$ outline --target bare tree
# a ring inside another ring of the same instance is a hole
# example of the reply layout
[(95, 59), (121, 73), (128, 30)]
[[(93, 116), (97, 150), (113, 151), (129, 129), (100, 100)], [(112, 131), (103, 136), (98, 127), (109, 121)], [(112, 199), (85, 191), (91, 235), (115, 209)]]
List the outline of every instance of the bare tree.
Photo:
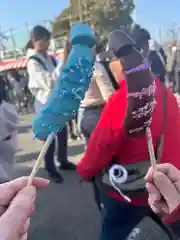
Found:
[(174, 41), (175, 40), (179, 40), (180, 36), (180, 26), (179, 25), (174, 23), (174, 24), (171, 25), (167, 30), (167, 39), (170, 40)]
[(0, 25), (0, 59), (3, 59), (4, 57), (4, 53), (5, 49), (4, 40), (6, 40), (7, 42), (8, 38), (3, 32), (2, 34), (1, 27)]

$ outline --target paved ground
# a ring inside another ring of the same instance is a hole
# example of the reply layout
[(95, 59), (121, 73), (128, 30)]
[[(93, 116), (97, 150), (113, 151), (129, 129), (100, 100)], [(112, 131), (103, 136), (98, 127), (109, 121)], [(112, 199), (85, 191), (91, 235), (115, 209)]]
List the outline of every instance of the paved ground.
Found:
[[(29, 240), (96, 240), (99, 233), (100, 219), (99, 213), (93, 200), (93, 197), (91, 185), (83, 183), (82, 187), (79, 183), (79, 178), (75, 172), (62, 172), (66, 183), (60, 184), (51, 184), (47, 190), (38, 193), (38, 196), (36, 210), (36, 214), (32, 220), (29, 236)], [(41, 147), (41, 143), (33, 138), (31, 130), (31, 122), (34, 115), (28, 115), (21, 118), (19, 149), (17, 153), (17, 176), (25, 175), (29, 174)], [(80, 158), (83, 152), (83, 141), (77, 141), (75, 142), (69, 142), (69, 159), (72, 161), (77, 162)], [(42, 167), (37, 175), (47, 177), (42, 165)]]

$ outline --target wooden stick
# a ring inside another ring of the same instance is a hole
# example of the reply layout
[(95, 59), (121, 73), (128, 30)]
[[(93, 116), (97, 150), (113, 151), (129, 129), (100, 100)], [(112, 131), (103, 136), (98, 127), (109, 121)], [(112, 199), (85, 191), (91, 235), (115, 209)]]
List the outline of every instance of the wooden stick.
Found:
[(46, 153), (51, 143), (55, 136), (55, 134), (53, 133), (49, 135), (45, 143), (42, 148), (40, 153), (38, 157), (31, 173), (29, 177), (28, 184), (28, 186), (31, 185), (33, 180), (41, 165), (42, 161), (43, 160)]
[(147, 127), (146, 130), (146, 135), (148, 144), (148, 148), (149, 152), (150, 160), (153, 171), (154, 172), (156, 172), (157, 168), (156, 167), (156, 160), (154, 150), (152, 139), (151, 131), (149, 127)]

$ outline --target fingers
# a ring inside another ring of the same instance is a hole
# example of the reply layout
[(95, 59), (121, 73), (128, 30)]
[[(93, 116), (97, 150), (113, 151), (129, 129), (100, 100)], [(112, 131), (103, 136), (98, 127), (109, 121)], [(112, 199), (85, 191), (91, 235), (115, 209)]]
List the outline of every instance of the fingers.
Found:
[(162, 200), (158, 201), (153, 201), (149, 196), (148, 202), (153, 211), (157, 214), (162, 216), (163, 215), (166, 213), (167, 214), (169, 214), (169, 208), (166, 202)]
[(168, 177), (164, 174), (160, 172), (156, 172), (155, 174), (154, 172), (154, 183), (157, 189), (159, 189), (159, 191), (163, 197), (165, 201), (166, 201), (169, 208), (169, 213), (170, 213), (176, 209), (179, 206), (180, 202), (180, 193), (179, 193), (174, 185)]
[[(19, 178), (14, 180), (8, 183), (11, 184), (14, 188), (18, 189), (16, 190), (18, 191), (27, 185), (28, 181), (28, 177), (21, 177), (23, 178)], [(32, 185), (36, 187), (38, 189), (46, 188), (48, 186), (49, 182), (50, 181), (42, 178), (35, 178), (32, 183)]]
[(177, 182), (178, 180), (180, 183), (180, 171), (175, 167), (171, 164), (166, 163), (164, 164), (157, 165), (157, 171), (159, 171), (167, 175), (169, 179), (173, 181), (173, 182)]
[(152, 185), (154, 184), (148, 183), (146, 185), (147, 190), (149, 194), (149, 198), (151, 199), (151, 202), (160, 201), (162, 196), (161, 195), (160, 191), (155, 187), (157, 186)]
[(7, 209), (7, 207), (2, 205), (1, 207), (0, 205), (0, 217)]
[[(0, 185), (0, 193), (1, 191), (0, 198), (0, 205), (8, 205), (10, 202), (19, 191), (20, 190), (26, 186), (28, 182), (28, 177), (21, 177), (23, 178), (19, 178), (7, 183)], [(32, 185), (36, 187), (38, 189), (42, 189), (47, 187), (49, 183), (49, 181), (45, 179), (39, 178), (35, 178), (33, 181)]]
[(20, 239), (21, 240), (28, 240), (28, 233), (27, 233), (23, 235), (22, 235)]
[[(179, 184), (179, 190), (180, 188), (180, 171), (171, 164), (167, 163), (163, 163), (165, 164), (161, 164), (157, 165), (157, 171), (161, 172), (167, 175), (169, 179), (173, 182), (178, 182)], [(153, 173), (152, 168), (150, 168), (145, 178), (145, 180), (149, 182), (153, 182)]]
[(154, 201), (153, 203), (149, 197), (148, 199), (148, 203), (151, 208), (152, 209), (154, 213), (159, 214), (160, 210), (158, 209), (157, 208), (154, 204)]
[(21, 231), (20, 230), (20, 234), (24, 235), (25, 234), (27, 233), (30, 226), (30, 218), (28, 218), (25, 223)]
[(149, 203), (152, 208), (157, 209), (161, 212), (171, 213), (173, 211), (179, 206), (180, 202), (180, 192), (177, 190), (180, 190), (180, 171), (173, 166), (173, 165), (165, 163), (166, 164), (161, 164), (157, 165), (157, 170), (154, 174), (151, 167), (150, 168), (145, 178), (145, 179), (148, 183), (147, 184), (147, 189), (149, 193)]
[(172, 170), (174, 173), (174, 171), (178, 173), (179, 173), (179, 170), (172, 165), (173, 164), (167, 163), (163, 163), (165, 164), (159, 164), (157, 165), (157, 169), (165, 174), (171, 173), (169, 174), (172, 175)]
[(18, 193), (11, 203), (9, 207), (6, 212), (2, 215), (1, 219), (5, 221), (9, 226), (13, 226), (13, 229), (16, 231), (21, 233), (22, 230), (27, 219), (31, 216), (36, 196), (36, 188), (33, 186), (28, 186), (30, 187), (26, 187)]
[(3, 230), (5, 235), (10, 233), (14, 238), (22, 240), (27, 240), (27, 233), (30, 223), (30, 218), (34, 211), (34, 205), (36, 197), (36, 188), (40, 189), (44, 188), (48, 186), (49, 181), (43, 179), (37, 178), (33, 181), (33, 185), (27, 186), (28, 181), (28, 177), (24, 177), (5, 184), (0, 185), (0, 212), (1, 216), (0, 220), (1, 222), (1, 226), (4, 226)]
[(153, 184), (149, 183), (147, 183), (146, 186), (147, 190), (149, 194), (149, 196), (148, 200), (149, 204), (152, 209), (156, 214), (167, 213), (168, 213), (168, 206), (167, 204), (162, 197), (161, 193), (160, 192)]
[(153, 182), (153, 172), (152, 167), (150, 167), (145, 177), (145, 181), (148, 182)]

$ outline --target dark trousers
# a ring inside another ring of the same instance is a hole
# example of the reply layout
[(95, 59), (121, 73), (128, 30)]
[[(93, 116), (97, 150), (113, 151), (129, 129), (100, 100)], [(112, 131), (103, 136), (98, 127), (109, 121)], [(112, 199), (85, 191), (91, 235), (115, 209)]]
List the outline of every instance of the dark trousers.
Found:
[(160, 75), (159, 78), (160, 82), (164, 84), (166, 83), (165, 75)]
[(174, 233), (178, 238), (179, 240), (180, 238), (180, 220), (176, 221), (175, 223), (173, 223), (171, 228)]
[[(62, 131), (57, 133), (58, 146), (57, 153), (57, 158), (58, 162), (62, 165), (67, 163), (67, 140), (68, 142), (67, 135), (67, 127), (65, 127)], [(57, 170), (56, 169), (54, 161), (55, 147), (55, 140), (53, 140), (45, 156), (45, 167), (48, 172), (52, 173)]]
[(135, 207), (128, 204), (121, 203), (120, 201), (110, 198), (108, 198), (104, 203), (106, 212), (104, 217), (101, 235), (100, 240), (125, 240), (126, 238), (131, 232), (136, 225), (146, 216), (151, 216), (152, 212), (148, 207)]
[(85, 144), (87, 145), (90, 138), (100, 118), (103, 108), (99, 107), (97, 107), (92, 108), (80, 108), (81, 113), (80, 116), (81, 119), (79, 119), (80, 123), (81, 132), (83, 135), (85, 139)]
[(168, 83), (173, 83), (173, 73), (171, 72), (167, 72), (167, 75)]
[(73, 119), (68, 122), (69, 132), (71, 138), (76, 137), (78, 135), (77, 124), (77, 119)]

